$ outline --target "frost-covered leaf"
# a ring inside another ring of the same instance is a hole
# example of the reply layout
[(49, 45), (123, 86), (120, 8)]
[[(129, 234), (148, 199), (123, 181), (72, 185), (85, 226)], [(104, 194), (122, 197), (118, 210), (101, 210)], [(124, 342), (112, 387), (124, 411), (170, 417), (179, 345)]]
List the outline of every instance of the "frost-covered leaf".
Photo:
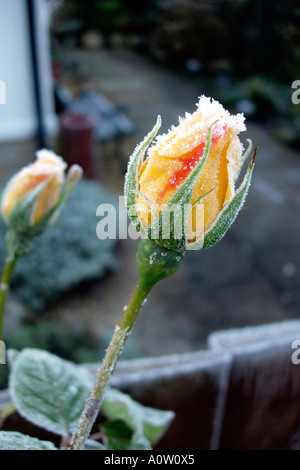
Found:
[(174, 412), (168, 411), (157, 410), (149, 407), (145, 407), (135, 401), (129, 396), (115, 389), (109, 388), (106, 393), (102, 406), (103, 412), (112, 420), (123, 420), (129, 428), (134, 432), (133, 437), (133, 441), (137, 444), (147, 446), (147, 440), (151, 445), (157, 442), (167, 429), (174, 418)]
[(104, 433), (104, 441), (108, 450), (150, 450), (152, 449), (151, 445), (149, 441), (145, 436), (141, 436), (136, 433), (123, 421), (116, 419), (118, 420), (109, 421), (102, 424), (102, 429)]
[(31, 437), (17, 432), (0, 431), (0, 450), (57, 450), (53, 443), (48, 441), (42, 441), (36, 438)]
[(95, 441), (91, 439), (90, 439), (85, 442), (85, 446), (84, 450), (107, 450), (107, 449), (104, 445), (99, 442)]
[(8, 364), (10, 369), (12, 369), (14, 363), (20, 353), (18, 350), (10, 348), (7, 352), (7, 358)]
[(139, 144), (130, 158), (127, 172), (125, 178), (124, 194), (125, 196), (127, 210), (131, 220), (136, 226), (136, 229), (143, 232), (143, 226), (140, 221), (137, 209), (138, 176), (143, 159), (148, 148), (155, 137), (161, 125), (161, 119), (159, 115), (156, 123), (153, 128), (140, 144)]
[(133, 431), (127, 425), (124, 421), (120, 420), (113, 420), (102, 424), (102, 428), (104, 432), (105, 436), (105, 440), (108, 450), (133, 450), (131, 442), (133, 435)]
[[(248, 169), (243, 181), (232, 200), (228, 203), (220, 213), (214, 223), (205, 235), (204, 240), (203, 249), (208, 248), (212, 246), (221, 240), (236, 218), (244, 203), (250, 186), (253, 169), (256, 155), (256, 151), (255, 151)], [(193, 249), (191, 244), (189, 249)]]
[(89, 394), (89, 381), (85, 379), (85, 373), (79, 367), (72, 363), (61, 359), (56, 356), (45, 351), (34, 349), (24, 349), (18, 356), (14, 364), (10, 380), (10, 386), (13, 401), (19, 413), (29, 421), (56, 434), (63, 435), (67, 435), (75, 429), (87, 398)]

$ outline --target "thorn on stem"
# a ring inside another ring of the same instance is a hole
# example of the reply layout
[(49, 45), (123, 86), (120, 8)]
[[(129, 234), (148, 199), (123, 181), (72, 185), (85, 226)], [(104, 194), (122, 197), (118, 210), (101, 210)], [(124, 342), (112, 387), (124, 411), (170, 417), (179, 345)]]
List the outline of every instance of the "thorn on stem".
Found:
[(258, 147), (255, 147), (250, 163), (250, 167), (251, 169), (254, 165), (257, 157), (257, 153)]

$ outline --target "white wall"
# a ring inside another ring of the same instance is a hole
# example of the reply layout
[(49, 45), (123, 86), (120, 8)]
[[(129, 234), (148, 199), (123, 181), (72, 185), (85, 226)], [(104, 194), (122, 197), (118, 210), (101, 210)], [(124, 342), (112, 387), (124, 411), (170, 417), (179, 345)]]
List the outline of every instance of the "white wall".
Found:
[[(34, 94), (27, 12), (25, 0), (0, 0), (0, 119), (0, 141), (18, 140), (30, 138), (35, 135), (37, 127)], [(35, 0), (37, 25), (38, 45), (44, 116), (44, 120), (47, 132), (50, 136), (57, 131), (57, 120), (54, 111), (48, 27), (49, 15), (47, 4), (45, 0)]]

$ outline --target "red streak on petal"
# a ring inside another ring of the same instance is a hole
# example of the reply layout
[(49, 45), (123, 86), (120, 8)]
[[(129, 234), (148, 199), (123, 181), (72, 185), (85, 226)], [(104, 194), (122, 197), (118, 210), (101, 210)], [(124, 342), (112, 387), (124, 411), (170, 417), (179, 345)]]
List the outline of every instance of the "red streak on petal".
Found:
[(49, 174), (40, 174), (38, 175), (31, 175), (30, 179), (31, 179), (32, 186), (34, 187), (41, 183), (49, 177)]
[(203, 143), (198, 146), (191, 152), (187, 154), (183, 157), (179, 157), (178, 160), (181, 164), (181, 168), (178, 170), (169, 178), (168, 182), (168, 186), (177, 188), (181, 184), (196, 166), (203, 155), (205, 146)]
[[(192, 151), (181, 156), (176, 159), (181, 164), (181, 168), (173, 173), (173, 175), (169, 178), (167, 183), (165, 187), (158, 196), (157, 201), (158, 202), (164, 197), (168, 190), (176, 190), (185, 180), (192, 171), (197, 165), (200, 159), (203, 156), (205, 148), (205, 144), (204, 142), (195, 147)], [(226, 129), (226, 124), (219, 128), (215, 128), (212, 135), (211, 144), (211, 148), (216, 145), (220, 138), (224, 136)]]

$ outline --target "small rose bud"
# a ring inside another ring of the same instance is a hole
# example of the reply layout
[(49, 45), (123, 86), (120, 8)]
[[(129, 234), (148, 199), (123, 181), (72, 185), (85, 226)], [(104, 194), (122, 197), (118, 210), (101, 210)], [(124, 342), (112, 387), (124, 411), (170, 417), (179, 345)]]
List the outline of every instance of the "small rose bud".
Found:
[[(44, 231), (52, 222), (65, 197), (66, 188), (65, 181), (65, 170), (67, 166), (63, 159), (51, 151), (43, 149), (36, 153), (37, 158), (35, 162), (21, 169), (16, 175), (11, 178), (3, 192), (1, 204), (1, 212), (4, 220), (10, 228), (18, 232), (36, 235)], [(71, 172), (72, 184), (80, 179), (82, 172), (77, 165)]]
[[(243, 147), (237, 134), (246, 130), (243, 114), (232, 115), (218, 102), (202, 96), (199, 101), (197, 109), (192, 115), (187, 114), (185, 119), (180, 119), (178, 127), (173, 127), (168, 133), (158, 138), (155, 144), (148, 149), (160, 126), (160, 117), (153, 130), (136, 150), (129, 163), (125, 186), (125, 194), (129, 216), (143, 235), (169, 249), (179, 251), (200, 249), (211, 246), (222, 238), (243, 205), (250, 183), (254, 161), (252, 160), (240, 189), (236, 189), (235, 185), (242, 166), (250, 150), (243, 157)], [(143, 158), (148, 148), (147, 158)]]

